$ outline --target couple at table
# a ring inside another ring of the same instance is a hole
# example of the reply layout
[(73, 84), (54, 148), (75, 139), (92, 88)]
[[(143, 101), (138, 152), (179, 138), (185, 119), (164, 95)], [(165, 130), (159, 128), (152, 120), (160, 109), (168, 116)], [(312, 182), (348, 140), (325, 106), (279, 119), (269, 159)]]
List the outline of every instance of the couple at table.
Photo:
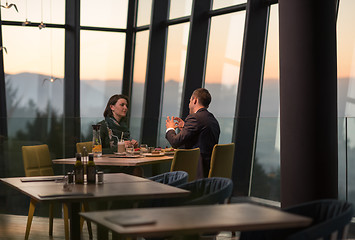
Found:
[[(211, 101), (211, 96), (208, 90), (204, 88), (199, 88), (192, 93), (189, 104), (189, 113), (184, 122), (181, 118), (175, 117), (167, 117), (166, 122), (166, 138), (173, 148), (184, 148), (189, 149), (196, 148), (200, 148), (200, 154), (197, 177), (202, 178), (207, 177), (210, 167), (211, 156), (214, 145), (218, 143), (220, 132), (219, 124), (214, 115), (207, 110)], [(130, 135), (127, 122), (128, 101), (128, 97), (121, 95), (113, 95), (110, 99), (107, 104), (104, 114), (105, 120), (101, 121), (101, 138), (104, 152), (107, 151), (111, 151), (117, 144), (118, 139), (123, 136), (127, 144), (138, 146), (138, 142), (134, 139), (130, 140)], [(178, 133), (174, 130), (180, 129)]]

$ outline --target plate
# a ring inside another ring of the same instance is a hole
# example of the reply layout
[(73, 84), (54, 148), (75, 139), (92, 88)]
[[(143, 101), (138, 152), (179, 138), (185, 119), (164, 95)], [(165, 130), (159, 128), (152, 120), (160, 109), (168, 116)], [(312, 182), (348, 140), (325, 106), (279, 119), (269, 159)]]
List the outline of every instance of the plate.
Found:
[(154, 154), (150, 153), (146, 153), (145, 155), (144, 153), (144, 156), (149, 157), (159, 157), (164, 156), (164, 153)]
[(124, 152), (120, 153), (116, 152), (113, 153), (116, 155), (121, 156), (125, 156), (127, 154)]

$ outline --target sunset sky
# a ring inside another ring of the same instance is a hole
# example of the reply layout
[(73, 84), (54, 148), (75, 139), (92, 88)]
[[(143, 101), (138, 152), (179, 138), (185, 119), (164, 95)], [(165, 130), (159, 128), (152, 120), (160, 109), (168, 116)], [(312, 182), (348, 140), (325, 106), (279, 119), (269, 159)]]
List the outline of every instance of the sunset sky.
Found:
[[(16, 74), (22, 72), (30, 72), (51, 75), (62, 78), (64, 74), (64, 30), (45, 28), (40, 30), (36, 27), (23, 27), (3, 26), (3, 45), (7, 48), (8, 54), (4, 54), (5, 69), (6, 73)], [(238, 13), (230, 14), (213, 18), (210, 33), (210, 46), (208, 52), (206, 75), (206, 82), (213, 83), (236, 84), (239, 76), (239, 69), (244, 28), (245, 11)], [(81, 31), (81, 79), (90, 80), (111, 80), (122, 79), (125, 35), (120, 33)], [(15, 3), (19, 10), (19, 14), (13, 9), (1, 9), (2, 20), (24, 21), (27, 17), (28, 21), (39, 22), (64, 24), (64, 16), (65, 6), (63, 0), (12, 0), (8, 3)], [(355, 1), (351, 0), (341, 0), (340, 5), (338, 23), (338, 77), (347, 77), (355, 75), (354, 53), (355, 33), (352, 26)], [(125, 28), (127, 14), (125, 10), (129, 0), (106, 0), (107, 5), (93, 0), (86, 0), (81, 3), (82, 10), (81, 25)], [(178, 26), (169, 27), (167, 58), (165, 77), (166, 81), (172, 79), (182, 82), (184, 71), (184, 66), (186, 59), (187, 42), (189, 30), (189, 23)], [(274, 5), (271, 12), (265, 71), (265, 79), (278, 79), (279, 72), (278, 67), (278, 6)], [(148, 33), (139, 33), (137, 41), (134, 81), (144, 82), (146, 64)], [(171, 4), (175, 11), (170, 13), (172, 17), (188, 15), (191, 10), (192, 0), (173, 0)], [(147, 24), (151, 0), (141, 1), (139, 8), (145, 10), (138, 13), (138, 24)], [(216, 0), (214, 8), (228, 4), (228, 0)], [(233, 3), (241, 3), (246, 1), (234, 0)], [(0, 3), (5, 4), (4, 0)]]

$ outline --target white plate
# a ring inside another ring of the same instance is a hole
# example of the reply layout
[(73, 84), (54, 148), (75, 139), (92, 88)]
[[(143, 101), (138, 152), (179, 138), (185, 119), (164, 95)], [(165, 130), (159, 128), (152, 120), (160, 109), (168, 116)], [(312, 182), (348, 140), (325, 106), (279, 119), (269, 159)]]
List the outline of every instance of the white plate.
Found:
[(123, 156), (127, 154), (124, 152), (120, 153), (116, 152), (113, 153), (116, 155)]
[(150, 153), (146, 153), (145, 155), (144, 153), (144, 156), (149, 157), (159, 157), (164, 156), (164, 153), (154, 154)]

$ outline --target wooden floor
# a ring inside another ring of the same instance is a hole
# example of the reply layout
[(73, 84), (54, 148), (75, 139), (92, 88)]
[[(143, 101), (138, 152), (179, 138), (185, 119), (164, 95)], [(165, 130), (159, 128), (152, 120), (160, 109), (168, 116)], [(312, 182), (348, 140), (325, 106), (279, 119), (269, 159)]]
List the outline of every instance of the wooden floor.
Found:
[[(36, 240), (65, 240), (64, 225), (63, 219), (54, 218), (53, 236), (52, 237), (48, 235), (49, 227), (48, 218), (44, 217), (38, 217), (34, 216), (32, 224), (29, 239)], [(27, 220), (27, 216), (10, 215), (6, 215), (0, 214), (0, 240), (22, 240), (24, 239)], [(84, 224), (83, 235), (82, 240), (90, 239), (87, 231), (86, 224)], [(93, 230), (94, 239), (97, 239), (96, 234), (96, 228), (95, 224), (92, 224)]]

